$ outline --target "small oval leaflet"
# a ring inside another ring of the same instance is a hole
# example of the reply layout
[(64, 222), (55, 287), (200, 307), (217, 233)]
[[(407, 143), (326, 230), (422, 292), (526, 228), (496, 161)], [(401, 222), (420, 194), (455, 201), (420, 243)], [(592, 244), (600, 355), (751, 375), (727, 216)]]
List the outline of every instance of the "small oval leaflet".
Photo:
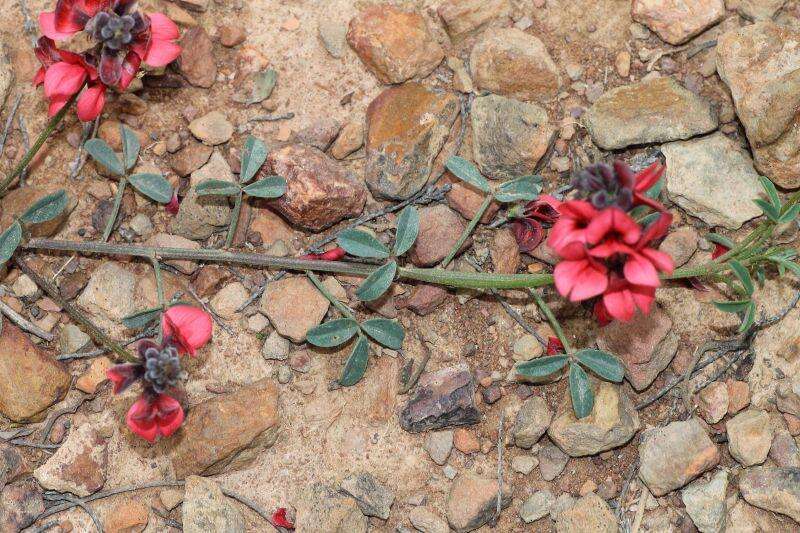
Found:
[(369, 351), (369, 345), (367, 339), (360, 335), (355, 345), (343, 368), (341, 376), (339, 381), (341, 385), (346, 387), (354, 385), (360, 381), (364, 375), (367, 367)]
[(494, 196), (497, 201), (507, 203), (522, 201), (531, 201), (537, 199), (541, 190), (541, 178), (537, 176), (526, 176), (505, 182), (498, 186)]
[(754, 285), (749, 272), (739, 261), (733, 259), (728, 262), (731, 268), (742, 284), (745, 292), (748, 296), (752, 296), (754, 289)]
[(584, 365), (593, 371), (601, 377), (610, 381), (618, 383), (623, 380), (625, 371), (623, 366), (617, 358), (613, 355), (603, 351), (594, 349), (582, 349), (575, 353), (575, 357)]
[(117, 155), (107, 143), (100, 139), (96, 138), (88, 141), (84, 144), (84, 148), (89, 155), (108, 170), (117, 175), (121, 176), (125, 174), (123, 166)]
[(199, 196), (213, 195), (224, 196), (231, 196), (239, 194), (240, 190), (241, 190), (238, 184), (227, 181), (219, 180), (208, 180), (201, 183), (196, 186), (196, 191)]
[(245, 143), (241, 161), (240, 182), (247, 184), (254, 178), (266, 159), (267, 155), (267, 148), (264, 142), (250, 135)]
[(134, 167), (138, 158), (141, 148), (138, 136), (129, 128), (121, 124), (121, 134), (123, 146), (123, 154), (125, 161), (125, 167), (127, 171)]
[(412, 206), (407, 206), (401, 212), (398, 218), (394, 248), (394, 255), (399, 257), (409, 250), (416, 240), (419, 232), (419, 214), (416, 208)]
[(122, 318), (122, 323), (126, 328), (134, 330), (144, 329), (146, 327), (157, 320), (162, 310), (160, 307), (156, 307), (139, 311)]
[(395, 277), (397, 269), (397, 263), (392, 261), (384, 265), (368, 276), (365, 280), (359, 287), (356, 292), (357, 298), (362, 301), (371, 301), (377, 299), (385, 293), (391, 285)]
[(0, 265), (9, 260), (20, 243), (22, 236), (22, 226), (16, 221), (0, 235)]
[(375, 237), (367, 232), (355, 229), (346, 229), (339, 235), (338, 239), (339, 245), (348, 253), (354, 256), (361, 257), (383, 259), (388, 258), (390, 254), (388, 248)]
[(447, 160), (446, 165), (447, 169), (454, 175), (463, 181), (475, 187), (484, 192), (490, 192), (490, 186), (487, 180), (483, 177), (475, 166), (465, 159), (457, 156), (452, 156)]
[(714, 304), (718, 309), (724, 312), (732, 313), (736, 313), (740, 312), (745, 311), (747, 307), (751, 302), (748, 298), (747, 300), (741, 300), (721, 302), (715, 301)]
[(578, 419), (584, 418), (590, 414), (593, 407), (594, 399), (589, 380), (585, 371), (581, 368), (579, 364), (571, 363), (570, 366), (569, 377), (570, 393), (573, 405), (573, 409), (575, 414)]
[(128, 180), (134, 188), (142, 194), (155, 201), (162, 204), (167, 204), (171, 201), (173, 193), (171, 185), (161, 174), (151, 173), (141, 173), (130, 176)]
[(271, 198), (277, 198), (283, 195), (286, 191), (287, 185), (285, 179), (279, 176), (269, 176), (244, 187), (244, 192), (251, 196), (270, 199)]
[(568, 360), (568, 356), (564, 355), (556, 355), (537, 358), (532, 360), (519, 363), (514, 367), (518, 374), (535, 378), (540, 378), (548, 376), (561, 369), (565, 366)]
[(49, 221), (57, 217), (66, 207), (68, 203), (68, 196), (65, 190), (59, 190), (40, 199), (32, 205), (21, 215), (20, 219), (27, 224), (35, 224)]
[(375, 318), (363, 322), (361, 326), (365, 333), (377, 342), (384, 346), (393, 350), (401, 350), (405, 335), (403, 328), (397, 321), (380, 318)]
[(346, 342), (354, 336), (358, 331), (359, 327), (357, 322), (349, 318), (343, 318), (324, 323), (308, 331), (306, 337), (308, 342), (315, 346), (326, 348), (338, 346)]

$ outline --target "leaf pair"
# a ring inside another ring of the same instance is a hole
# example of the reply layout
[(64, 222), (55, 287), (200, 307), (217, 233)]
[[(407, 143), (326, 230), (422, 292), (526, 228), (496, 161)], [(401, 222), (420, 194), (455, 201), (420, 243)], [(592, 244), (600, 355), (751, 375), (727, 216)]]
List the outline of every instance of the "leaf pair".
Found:
[(35, 224), (47, 222), (56, 218), (66, 209), (69, 199), (67, 193), (62, 189), (41, 198), (32, 205), (0, 235), (0, 266), (9, 260), (21, 242), (23, 233), (23, 224)]
[(721, 302), (714, 302), (715, 306), (724, 312), (735, 313), (744, 313), (742, 322), (739, 328), (739, 332), (747, 331), (755, 321), (756, 307), (755, 303), (752, 299), (755, 287), (753, 280), (748, 269), (737, 260), (733, 259), (728, 262), (740, 285), (733, 285), (733, 289), (742, 296), (742, 299), (733, 301)]
[(211, 195), (220, 196), (237, 196), (242, 193), (255, 197), (269, 199), (278, 198), (286, 192), (286, 181), (280, 176), (269, 176), (250, 184), (266, 161), (268, 150), (266, 146), (261, 140), (249, 135), (245, 143), (241, 159), (241, 169), (238, 183), (221, 180), (208, 180), (200, 184), (196, 188), (198, 195), (203, 196)]
[(541, 191), (542, 178), (538, 176), (525, 176), (499, 184), (494, 190), (487, 179), (483, 176), (475, 165), (463, 158), (456, 156), (451, 156), (446, 163), (447, 169), (459, 179), (485, 193), (492, 194), (495, 200), (502, 203), (509, 203), (521, 201), (531, 201), (537, 199)]
[(800, 213), (800, 204), (794, 205), (785, 211), (779, 197), (777, 190), (772, 181), (765, 177), (759, 176), (760, 182), (768, 197), (768, 201), (760, 198), (754, 201), (762, 210), (769, 220), (777, 224), (784, 224), (793, 221)]

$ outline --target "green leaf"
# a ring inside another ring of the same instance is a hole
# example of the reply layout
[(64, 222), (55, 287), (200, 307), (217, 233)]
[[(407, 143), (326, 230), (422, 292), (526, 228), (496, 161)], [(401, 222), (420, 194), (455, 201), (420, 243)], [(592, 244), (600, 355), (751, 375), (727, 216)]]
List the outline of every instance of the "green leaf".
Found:
[(447, 160), (446, 165), (447, 169), (454, 175), (463, 181), (473, 186), (486, 193), (490, 192), (490, 186), (487, 180), (480, 173), (476, 166), (465, 159), (457, 156), (452, 156)]
[(270, 199), (280, 197), (286, 192), (287, 186), (285, 179), (279, 176), (269, 176), (248, 185), (243, 189), (245, 193), (251, 196)]
[(33, 224), (45, 222), (52, 220), (61, 214), (68, 204), (68, 196), (65, 190), (59, 190), (40, 199), (32, 205), (21, 215), (20, 219), (27, 224)]
[(780, 217), (779, 211), (770, 203), (762, 199), (756, 199), (752, 201), (764, 212), (764, 214), (772, 221), (777, 222)]
[(537, 176), (526, 176), (505, 182), (498, 186), (494, 194), (494, 198), (500, 202), (507, 203), (521, 201), (531, 201), (537, 199), (541, 190), (541, 178)]
[(732, 269), (740, 281), (747, 295), (752, 296), (754, 289), (752, 278), (749, 272), (739, 261), (733, 259), (729, 261), (729, 263)]
[(122, 323), (126, 328), (136, 330), (145, 328), (158, 319), (162, 310), (160, 307), (155, 307), (136, 312), (123, 318), (122, 319)]
[(755, 303), (751, 301), (749, 305), (747, 306), (742, 323), (739, 328), (739, 332), (742, 333), (748, 330), (753, 324), (755, 320), (756, 311), (756, 307)]
[(245, 143), (241, 159), (240, 181), (243, 183), (248, 183), (254, 178), (266, 160), (267, 154), (267, 148), (264, 142), (250, 135)]
[(665, 178), (662, 174), (662, 176), (650, 189), (645, 192), (645, 196), (650, 198), (656, 200), (658, 199), (663, 189), (665, 182)]
[(121, 176), (125, 175), (125, 170), (117, 155), (105, 141), (96, 138), (88, 141), (84, 144), (84, 148), (89, 155), (108, 170), (116, 175)]
[(161, 174), (151, 173), (141, 173), (130, 176), (128, 180), (135, 189), (144, 195), (156, 202), (163, 204), (168, 204), (171, 200), (173, 196), (172, 188), (169, 182)]
[(392, 261), (387, 264), (382, 266), (365, 279), (356, 291), (356, 297), (362, 301), (370, 301), (375, 300), (382, 296), (389, 288), (395, 277), (397, 269), (397, 263)]
[(735, 248), (735, 243), (730, 239), (721, 234), (717, 233), (707, 233), (705, 236), (706, 239), (712, 243), (719, 244), (729, 249)]
[(537, 358), (531, 360), (518, 363), (515, 367), (516, 372), (521, 375), (536, 378), (542, 378), (550, 375), (563, 368), (566, 364), (569, 358), (567, 355), (556, 355)]
[(373, 339), (385, 347), (395, 350), (401, 350), (405, 335), (403, 327), (397, 321), (380, 318), (366, 320), (361, 325), (362, 329)]
[(401, 212), (398, 218), (394, 248), (394, 255), (399, 257), (409, 250), (416, 240), (419, 232), (419, 214), (416, 208), (412, 206), (407, 206)]
[(762, 187), (768, 195), (770, 203), (774, 207), (776, 211), (781, 211), (781, 202), (777, 190), (774, 185), (772, 181), (767, 178), (763, 176), (759, 176), (759, 180), (761, 183)]
[(355, 345), (343, 368), (339, 383), (346, 387), (355, 385), (361, 380), (365, 373), (367, 366), (369, 351), (369, 344), (365, 336), (359, 336), (358, 340)]
[(315, 346), (326, 348), (338, 346), (346, 342), (358, 332), (359, 328), (358, 324), (355, 320), (348, 318), (343, 318), (324, 323), (308, 331), (306, 338), (308, 342)]
[(339, 234), (338, 241), (340, 246), (348, 253), (354, 256), (361, 257), (383, 259), (388, 258), (390, 254), (389, 249), (374, 236), (364, 231), (355, 229), (346, 229)]
[(778, 221), (781, 225), (792, 221), (800, 214), (800, 204), (796, 204), (789, 209), (782, 215), (780, 217)]
[(238, 195), (241, 190), (240, 186), (236, 183), (222, 180), (208, 180), (201, 183), (196, 186), (196, 191), (199, 196), (215, 195), (220, 196), (233, 196)]
[(584, 418), (590, 414), (593, 407), (594, 399), (587, 374), (578, 364), (570, 363), (569, 380), (570, 392), (575, 416), (579, 419)]
[(796, 277), (800, 278), (800, 265), (792, 261), (782, 261), (780, 264), (784, 267), (789, 269)]
[(654, 222), (660, 218), (661, 213), (657, 212), (652, 212), (638, 220), (637, 221), (642, 227), (646, 227)]
[(128, 170), (132, 169), (136, 164), (141, 148), (140, 142), (138, 137), (132, 130), (121, 124), (121, 133), (123, 148), (123, 154), (125, 162), (125, 168)]
[(713, 302), (715, 306), (720, 310), (724, 312), (733, 313), (738, 313), (745, 310), (747, 306), (752, 302), (748, 299), (749, 300), (741, 300), (721, 302)]
[(0, 235), (0, 266), (9, 260), (21, 242), (22, 236), (22, 228), (18, 221), (14, 221), (11, 226)]
[(601, 377), (607, 380), (618, 383), (622, 381), (624, 377), (625, 370), (618, 358), (611, 354), (600, 350), (592, 349), (582, 349), (575, 353), (575, 356), (581, 363)]

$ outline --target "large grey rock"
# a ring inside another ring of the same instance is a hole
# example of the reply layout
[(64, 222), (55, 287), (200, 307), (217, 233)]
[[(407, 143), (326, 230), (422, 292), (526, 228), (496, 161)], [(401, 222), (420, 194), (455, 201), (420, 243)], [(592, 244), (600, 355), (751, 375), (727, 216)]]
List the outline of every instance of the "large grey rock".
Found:
[(739, 488), (744, 499), (752, 505), (771, 511), (789, 516), (796, 522), (800, 522), (800, 468), (781, 468), (762, 466), (746, 469), (740, 477), (739, 482)]
[(191, 476), (186, 479), (183, 507), (183, 530), (187, 533), (204, 533), (212, 531), (222, 533), (243, 533), (245, 529), (244, 519), (239, 511), (223, 493), (218, 484), (210, 479), (197, 476)]
[(761, 210), (753, 202), (761, 193), (758, 175), (749, 156), (733, 141), (720, 132), (701, 139), (670, 143), (661, 147), (666, 159), (666, 178), (668, 196), (691, 215), (701, 219), (710, 226), (723, 226), (730, 229), (737, 229), (747, 221), (761, 214)]
[(726, 493), (728, 485), (728, 473), (724, 470), (719, 470), (710, 481), (697, 480), (682, 490), (681, 496), (687, 512), (700, 533), (718, 533), (724, 530), (727, 510), (726, 505)]

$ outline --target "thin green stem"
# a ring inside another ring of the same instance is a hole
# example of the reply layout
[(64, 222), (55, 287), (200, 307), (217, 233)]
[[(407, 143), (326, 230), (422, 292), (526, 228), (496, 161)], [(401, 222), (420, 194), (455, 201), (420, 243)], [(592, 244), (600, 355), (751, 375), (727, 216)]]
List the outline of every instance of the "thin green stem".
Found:
[(447, 256), (441, 263), (441, 268), (446, 268), (472, 233), (493, 200), (492, 194), (488, 194), (467, 226), (456, 243)]
[(225, 246), (226, 248), (230, 248), (233, 244), (235, 235), (239, 220), (242, 207), (243, 196), (242, 190), (236, 197), (234, 207), (232, 211), (230, 224), (226, 239)]
[(113, 230), (116, 220), (118, 216), (127, 182), (126, 178), (122, 177), (119, 181), (117, 190), (115, 196), (113, 207), (102, 236), (102, 242), (107, 242)]
[[(161, 266), (157, 257), (154, 255), (149, 258), (153, 267), (156, 284), (158, 303), (163, 313), (166, 309), (166, 305)], [(159, 328), (158, 343), (162, 343), (162, 332)]]
[(347, 318), (354, 320), (356, 320), (354, 313), (342, 302), (331, 293), (315, 273), (309, 270), (305, 272), (310, 280), (329, 302)]
[(529, 289), (530, 294), (534, 297), (535, 302), (547, 319), (554, 331), (556, 335), (561, 342), (567, 354), (572, 352), (571, 344), (564, 333), (562, 327), (549, 307), (538, 292), (532, 289)]

